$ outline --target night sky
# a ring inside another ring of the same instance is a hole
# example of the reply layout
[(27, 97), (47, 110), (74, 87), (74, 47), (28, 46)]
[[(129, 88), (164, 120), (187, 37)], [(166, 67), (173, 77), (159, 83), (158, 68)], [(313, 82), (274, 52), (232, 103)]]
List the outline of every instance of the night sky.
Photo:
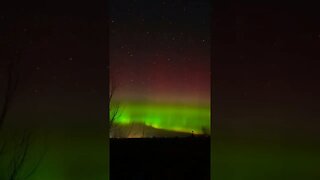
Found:
[(319, 51), (320, 43), (319, 8), (314, 4), (303, 2), (275, 1), (248, 3), (237, 1), (214, 1), (213, 5), (212, 26), (212, 72), (213, 76), (212, 117), (213, 136), (211, 145), (212, 153), (211, 176), (215, 179), (244, 179), (249, 180), (262, 179), (266, 180), (273, 179), (319, 179), (319, 172), (317, 164), (319, 162), (320, 133), (319, 94), (320, 90), (319, 79), (320, 55)]
[(248, 131), (267, 135), (271, 132), (275, 134), (298, 134), (295, 132), (305, 132), (309, 134), (317, 134), (317, 129), (314, 123), (318, 123), (317, 119), (319, 110), (317, 107), (319, 86), (318, 81), (319, 54), (317, 51), (320, 41), (317, 10), (307, 5), (292, 4), (288, 6), (284, 2), (277, 5), (270, 2), (261, 4), (256, 3), (250, 4), (232, 2), (228, 3), (216, 2), (214, 7), (212, 35), (213, 41), (213, 64), (214, 88), (213, 105), (217, 104), (213, 110), (216, 121), (214, 121), (218, 131), (228, 131), (239, 132)]
[[(7, 179), (8, 175), (12, 170), (11, 152), (22, 151), (20, 146), (16, 147), (26, 132), (31, 134), (26, 160), (22, 167), (24, 171), (19, 173), (17, 178), (24, 179), (27, 174), (31, 174), (40, 158), (41, 162), (32, 175), (31, 179), (91, 179), (106, 179), (108, 174), (108, 143), (106, 123), (107, 119), (107, 110), (108, 73), (107, 69), (108, 33), (107, 3), (83, 4), (76, 1), (47, 3), (40, 2), (36, 3), (29, 1), (20, 3), (2, 4), (0, 14), (0, 96), (0, 107), (2, 111), (4, 96), (8, 78), (8, 62), (14, 59), (21, 62), (14, 67), (15, 71), (14, 75), (19, 77), (17, 88), (0, 133), (0, 144), (10, 144), (5, 147), (7, 154), (1, 154), (0, 169), (0, 179)], [(83, 168), (81, 174), (77, 171)]]
[[(211, 5), (206, 0), (179, 0), (175, 1), (141, 0), (111, 0), (109, 4), (109, 12), (105, 3), (57, 2), (46, 4), (38, 2), (33, 4), (29, 1), (13, 3), (9, 6), (2, 4), (0, 14), (0, 82), (7, 81), (7, 62), (12, 59), (21, 59), (21, 63), (17, 70), (21, 76), (14, 99), (5, 118), (5, 129), (9, 136), (21, 133), (23, 128), (33, 132), (37, 143), (31, 145), (32, 160), (37, 159), (45, 147), (48, 151), (37, 171), (34, 175), (36, 179), (88, 179), (98, 176), (105, 180), (108, 169), (107, 164), (109, 145), (105, 126), (107, 119), (108, 82), (116, 86), (113, 102), (120, 104), (121, 114), (117, 122), (124, 124), (135, 122), (160, 130), (187, 133), (202, 133), (206, 129), (210, 129), (210, 117), (212, 134), (212, 173), (215, 179), (318, 179), (320, 120), (319, 52), (320, 42), (319, 10), (317, 5), (298, 3), (248, 3), (216, 1)], [(0, 89), (1, 96), (5, 92), (6, 84), (1, 82)], [(108, 72), (108, 56), (110, 60), (110, 67)]]
[(114, 100), (120, 103), (122, 112), (117, 122), (124, 123), (138, 122), (155, 128), (186, 132), (202, 133), (202, 129), (210, 127), (210, 38), (210, 15), (211, 11), (209, 1), (158, 1), (160, 0), (152, 1), (143, 0), (131, 1), (116, 1), (114, 0), (109, 2), (111, 10), (110, 17), (110, 76), (113, 84), (117, 87)]

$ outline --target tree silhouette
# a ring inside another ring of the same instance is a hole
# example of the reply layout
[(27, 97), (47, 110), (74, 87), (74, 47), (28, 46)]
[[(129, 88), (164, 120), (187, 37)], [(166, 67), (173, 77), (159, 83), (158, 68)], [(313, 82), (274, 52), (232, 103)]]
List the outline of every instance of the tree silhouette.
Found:
[(110, 81), (109, 101), (109, 119), (108, 126), (109, 132), (111, 137), (129, 137), (132, 131), (134, 125), (132, 122), (126, 129), (125, 127), (120, 125), (116, 122), (120, 116), (121, 114), (120, 109), (121, 111), (121, 107), (120, 103), (115, 101), (114, 98), (115, 93), (119, 86), (118, 85), (114, 80), (114, 78), (111, 78)]
[(114, 96), (116, 89), (117, 91), (118, 85), (119, 84), (116, 84), (113, 78), (111, 78), (110, 83), (109, 100), (109, 118), (108, 127), (110, 135), (116, 134), (115, 133), (119, 127), (117, 125), (116, 121), (120, 115), (120, 105), (119, 103), (114, 101)]
[(120, 109), (119, 103), (116, 103), (112, 100), (114, 99), (114, 95), (115, 91), (117, 88), (116, 83), (115, 85), (114, 81), (111, 81), (109, 96), (109, 109), (110, 107), (109, 115), (109, 129), (111, 130), (115, 125), (115, 121), (117, 118), (119, 114), (119, 107)]
[(20, 54), (18, 54), (16, 58), (9, 60), (7, 67), (6, 77), (8, 77), (4, 86), (5, 90), (3, 97), (3, 102), (2, 107), (0, 113), (0, 130), (1, 130), (4, 123), (4, 121), (7, 115), (7, 113), (14, 97), (16, 91), (19, 78), (19, 75), (18, 66), (20, 62)]
[(9, 180), (24, 179), (28, 178), (34, 173), (40, 163), (40, 159), (38, 162), (29, 172), (25, 174), (20, 174), (25, 167), (27, 157), (29, 153), (30, 147), (30, 132), (26, 131), (16, 137), (14, 137), (12, 133), (5, 132), (4, 125), (7, 118), (8, 112), (13, 102), (15, 96), (20, 75), (19, 73), (19, 69), (21, 54), (16, 51), (14, 56), (15, 58), (10, 59), (7, 64), (5, 75), (6, 80), (2, 87), (4, 88), (4, 93), (2, 97), (2, 102), (0, 112), (0, 164), (3, 169), (6, 165), (7, 172), (0, 172), (0, 178), (4, 178)]

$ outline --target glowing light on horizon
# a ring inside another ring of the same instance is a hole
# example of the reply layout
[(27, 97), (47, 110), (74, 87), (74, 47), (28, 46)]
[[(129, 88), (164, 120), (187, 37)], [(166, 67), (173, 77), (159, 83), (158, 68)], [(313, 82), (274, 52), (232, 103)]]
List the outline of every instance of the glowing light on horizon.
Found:
[(145, 103), (127, 102), (122, 104), (120, 109), (118, 118), (115, 122), (119, 124), (126, 125), (132, 123), (140, 123), (154, 128), (187, 133), (202, 134), (204, 130), (210, 131), (210, 105), (184, 104), (169, 104), (161, 103), (163, 104)]

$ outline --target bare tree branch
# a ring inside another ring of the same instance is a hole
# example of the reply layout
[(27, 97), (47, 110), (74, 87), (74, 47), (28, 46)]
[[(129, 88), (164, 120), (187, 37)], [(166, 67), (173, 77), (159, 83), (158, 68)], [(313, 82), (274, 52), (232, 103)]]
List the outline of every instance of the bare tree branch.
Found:
[[(0, 131), (3, 132), (3, 126), (5, 121), (7, 117), (8, 112), (15, 96), (19, 81), (20, 73), (19, 69), (21, 58), (21, 52), (16, 51), (13, 58), (9, 60), (7, 65), (6, 72), (6, 80), (4, 86), (3, 103), (0, 107)], [(14, 147), (13, 151), (11, 150), (13, 156), (9, 163), (9, 168), (8, 172), (0, 172), (3, 173), (8, 173), (7, 180), (14, 180), (18, 179), (21, 172), (26, 162), (26, 158), (29, 153), (30, 147), (30, 133), (23, 132), (22, 137)], [(4, 134), (2, 132), (1, 134), (0, 157), (5, 157), (7, 152), (5, 151), (10, 149), (10, 145), (7, 143), (15, 143), (16, 140), (9, 141), (4, 138)], [(40, 160), (37, 164), (24, 179), (28, 178), (32, 174), (33, 174), (40, 162)]]
[(135, 124), (131, 123), (128, 128), (124, 128), (118, 125), (117, 121), (121, 115), (121, 111), (120, 113), (121, 108), (120, 103), (116, 102), (115, 103), (114, 96), (117, 89), (118, 91), (118, 85), (112, 76), (110, 79), (109, 104), (109, 124), (108, 122), (109, 128), (108, 126), (111, 135), (119, 137), (129, 137), (132, 131), (134, 125)]
[(115, 79), (111, 77), (110, 79), (110, 83), (109, 100), (109, 117), (108, 128), (110, 132), (110, 134), (114, 134), (116, 132), (113, 132), (117, 129), (116, 125), (116, 123), (115, 121), (119, 118), (120, 114), (120, 104), (116, 102), (114, 102), (114, 94), (118, 86), (117, 85), (114, 80)]
[(8, 66), (7, 69), (7, 81), (5, 87), (4, 100), (2, 106), (2, 108), (0, 114), (0, 128), (1, 130), (5, 119), (8, 112), (8, 110), (16, 92), (17, 86), (19, 79), (19, 74), (18, 67), (20, 60), (20, 54), (17, 54), (16, 59), (13, 59), (9, 60)]
[(9, 175), (9, 180), (16, 180), (18, 176), (21, 171), (26, 159), (26, 155), (27, 156), (30, 144), (30, 133), (24, 133), (20, 142), (16, 148), (16, 150), (14, 154), (14, 156), (11, 162), (12, 166), (12, 170)]

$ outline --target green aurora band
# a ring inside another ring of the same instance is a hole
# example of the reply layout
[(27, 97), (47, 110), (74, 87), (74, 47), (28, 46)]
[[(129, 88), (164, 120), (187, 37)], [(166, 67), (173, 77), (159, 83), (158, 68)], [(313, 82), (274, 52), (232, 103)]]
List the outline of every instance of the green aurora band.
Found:
[(167, 130), (181, 132), (191, 133), (192, 131), (196, 134), (203, 134), (204, 130), (210, 131), (210, 105), (175, 104), (157, 103), (159, 104), (154, 103), (128, 102), (125, 103), (121, 102), (120, 110), (118, 117), (115, 121), (117, 124), (124, 125), (132, 123), (141, 123), (154, 128)]

